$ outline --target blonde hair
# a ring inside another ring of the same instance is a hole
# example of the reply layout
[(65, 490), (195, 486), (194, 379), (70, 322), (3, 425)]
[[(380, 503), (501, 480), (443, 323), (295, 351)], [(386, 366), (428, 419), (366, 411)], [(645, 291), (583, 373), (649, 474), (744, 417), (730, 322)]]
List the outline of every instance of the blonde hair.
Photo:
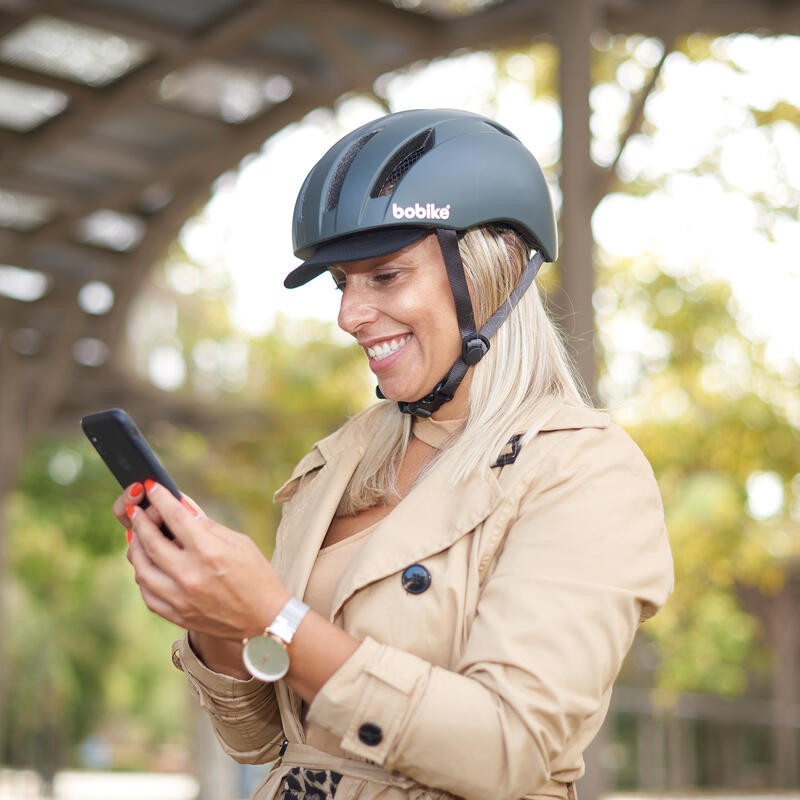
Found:
[[(581, 385), (571, 365), (558, 331), (546, 314), (538, 288), (534, 282), (492, 339), (489, 351), (474, 368), (469, 394), (469, 413), (464, 427), (426, 468), (423, 475), (444, 458), (453, 463), (451, 481), (455, 484), (475, 473), (484, 473), (496, 459), (511, 436), (530, 427), (530, 417), (557, 398), (578, 405), (588, 405)], [(528, 247), (514, 231), (502, 226), (482, 226), (468, 231), (460, 241), (459, 248), (471, 293), (477, 327), (481, 327), (510, 294), (528, 260)], [(396, 496), (396, 478), (411, 437), (412, 417), (400, 412), (395, 402), (385, 401), (375, 408), (372, 417), (373, 426), (366, 451), (354, 473), (341, 501), (337, 516), (347, 516), (385, 502), (387, 497)]]

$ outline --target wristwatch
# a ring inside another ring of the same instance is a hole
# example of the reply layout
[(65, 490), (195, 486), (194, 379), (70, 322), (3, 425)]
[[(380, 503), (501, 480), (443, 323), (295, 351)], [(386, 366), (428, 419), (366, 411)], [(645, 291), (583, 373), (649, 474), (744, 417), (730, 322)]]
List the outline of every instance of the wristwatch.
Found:
[(287, 674), (290, 662), (287, 648), (301, 622), (309, 610), (309, 606), (292, 596), (263, 634), (243, 641), (243, 663), (253, 677), (266, 682), (276, 682)]

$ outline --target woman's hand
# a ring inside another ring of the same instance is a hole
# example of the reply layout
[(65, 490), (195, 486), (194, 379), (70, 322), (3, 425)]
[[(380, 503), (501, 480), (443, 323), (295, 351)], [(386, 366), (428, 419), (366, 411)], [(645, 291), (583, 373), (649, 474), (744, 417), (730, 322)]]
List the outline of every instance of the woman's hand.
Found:
[[(147, 481), (146, 493), (151, 505), (145, 509), (139, 507), (146, 490), (133, 484), (114, 503), (114, 512), (121, 524), (134, 531), (127, 553), (147, 607), (163, 618), (189, 630), (192, 647), (210, 669), (243, 679), (250, 678), (241, 661), (241, 639), (261, 634), (291, 597), (273, 571), (268, 561), (249, 538), (209, 520), (186, 496), (180, 502), (165, 488)], [(321, 687), (356, 650), (361, 642), (312, 611), (306, 615), (289, 647), (291, 662), (287, 682), (307, 703), (311, 703)], [(176, 540), (167, 540), (158, 527), (164, 521)]]
[[(165, 487), (148, 480), (145, 490), (151, 506), (144, 510), (138, 507), (145, 492), (136, 493), (136, 486), (130, 487), (114, 504), (115, 515), (125, 525), (127, 521), (134, 533), (127, 553), (143, 598), (150, 610), (167, 620), (192, 631), (193, 643), (200, 633), (198, 644), (207, 636), (238, 641), (261, 633), (289, 599), (289, 595), (274, 573), (270, 564), (250, 538), (217, 523), (202, 514), (196, 505), (179, 501)], [(162, 520), (175, 536), (175, 541), (167, 539), (158, 528)]]

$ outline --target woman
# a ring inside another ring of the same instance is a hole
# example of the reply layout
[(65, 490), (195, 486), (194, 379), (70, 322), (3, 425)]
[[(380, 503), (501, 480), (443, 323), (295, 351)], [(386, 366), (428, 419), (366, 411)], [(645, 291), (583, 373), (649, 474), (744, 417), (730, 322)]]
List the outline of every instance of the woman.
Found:
[[(489, 119), (459, 111), (406, 111), (369, 123), (334, 145), (309, 174), (298, 197), (294, 219), (295, 254), (306, 259), (284, 282), (291, 289), (328, 270), (341, 291), (339, 323), (365, 349), (381, 401), (314, 446), (274, 498), (285, 504), (273, 561), (266, 561), (249, 538), (212, 522), (186, 499), (182, 505), (157, 484), (145, 487), (152, 508), (141, 512), (142, 486), (130, 487), (114, 506), (118, 519), (134, 531), (128, 555), (148, 608), (188, 630), (172, 655), (210, 716), (224, 750), (242, 763), (276, 762), (254, 798), (271, 798), (574, 798), (573, 782), (583, 774), (582, 752), (595, 736), (608, 709), (612, 685), (639, 625), (665, 602), (673, 581), (659, 492), (644, 456), (622, 430), (583, 402), (532, 279), (541, 263), (556, 258), (556, 229), (549, 194), (539, 165), (513, 135)], [(177, 537), (173, 543), (159, 533), (160, 516)]]

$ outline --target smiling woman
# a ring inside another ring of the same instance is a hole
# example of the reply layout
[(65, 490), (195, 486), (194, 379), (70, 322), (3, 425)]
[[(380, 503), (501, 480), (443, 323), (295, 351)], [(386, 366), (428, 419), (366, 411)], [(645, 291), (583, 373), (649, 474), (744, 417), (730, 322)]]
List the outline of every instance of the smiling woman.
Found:
[[(254, 797), (258, 800), (493, 798), (575, 798), (574, 782), (583, 774), (582, 752), (595, 736), (608, 710), (611, 688), (639, 624), (654, 614), (671, 592), (672, 570), (660, 499), (650, 466), (625, 432), (584, 402), (533, 281), (542, 261), (555, 259), (557, 238), (550, 196), (536, 160), (510, 132), (485, 117), (453, 110), (398, 112), (344, 136), (313, 168), (300, 191), (294, 214), (295, 254), (306, 260), (285, 278), (291, 289), (329, 270), (341, 292), (338, 324), (363, 347), (382, 399), (312, 448), (274, 498), (285, 505), (272, 563), (263, 558), (248, 537), (219, 525), (155, 485), (130, 487), (114, 506), (118, 519), (135, 530), (129, 552), (146, 603), (153, 611), (187, 629), (172, 656), (210, 716), (223, 749), (242, 763), (276, 762)], [(164, 519), (176, 541), (161, 537), (157, 524)], [(151, 505), (144, 513), (136, 507), (145, 494)]]

